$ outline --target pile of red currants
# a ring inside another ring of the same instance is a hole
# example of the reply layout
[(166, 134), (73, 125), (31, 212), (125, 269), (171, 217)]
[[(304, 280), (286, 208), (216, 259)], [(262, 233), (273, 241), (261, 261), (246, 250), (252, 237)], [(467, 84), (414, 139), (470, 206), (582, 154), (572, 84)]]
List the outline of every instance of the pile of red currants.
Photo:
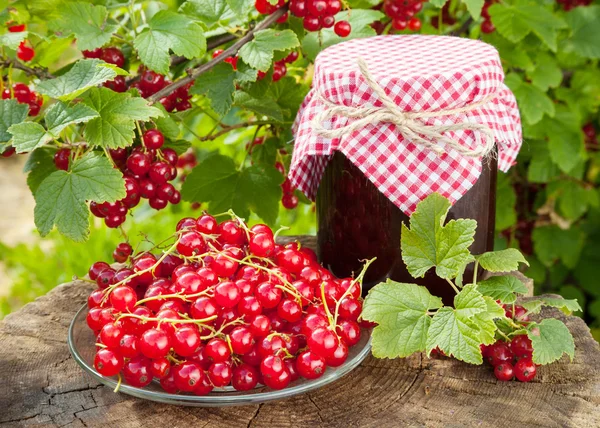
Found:
[[(159, 130), (151, 129), (144, 132), (142, 140), (143, 144), (130, 149), (122, 148), (108, 150), (115, 165), (123, 172), (127, 195), (122, 200), (112, 203), (106, 202), (102, 203), (90, 202), (90, 209), (93, 215), (103, 219), (108, 227), (115, 228), (121, 225), (125, 221), (128, 210), (136, 207), (142, 198), (148, 199), (151, 207), (157, 210), (165, 208), (169, 203), (178, 204), (181, 199), (181, 194), (170, 182), (177, 177), (177, 167), (179, 160), (177, 153), (171, 148), (163, 148), (164, 136)], [(70, 149), (60, 149), (55, 156), (55, 163), (57, 168), (67, 170), (69, 163)]]
[(99, 287), (89, 295), (87, 323), (97, 336), (97, 350), (94, 360), (95, 369), (104, 376), (120, 375), (126, 384), (142, 388), (156, 378), (165, 391), (206, 395), (215, 388), (230, 386), (239, 391), (251, 390), (260, 384), (280, 390), (298, 378), (315, 379), (323, 375), (327, 367), (338, 367), (346, 361), (350, 347), (360, 342), (361, 330), (358, 320), (362, 309), (361, 284), (364, 271), (355, 279), (337, 279), (317, 262), (314, 252), (296, 242), (283, 246), (275, 243), (275, 235), (267, 225), (259, 224), (250, 228), (232, 213), (231, 219), (220, 223), (208, 213), (196, 218), (184, 218), (178, 223), (174, 243), (160, 255), (147, 252), (135, 254), (128, 243), (119, 244), (113, 255), (115, 260), (126, 264), (117, 270), (102, 262), (93, 263), (88, 275)]

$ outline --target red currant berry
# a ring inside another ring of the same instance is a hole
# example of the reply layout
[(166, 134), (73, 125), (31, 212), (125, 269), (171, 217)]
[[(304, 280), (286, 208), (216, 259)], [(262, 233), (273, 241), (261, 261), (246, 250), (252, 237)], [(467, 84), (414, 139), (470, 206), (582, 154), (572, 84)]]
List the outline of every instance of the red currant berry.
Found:
[(244, 326), (238, 326), (233, 329), (229, 334), (230, 342), (233, 353), (239, 355), (243, 355), (253, 349), (255, 343), (254, 338), (249, 328)]
[(234, 368), (232, 376), (231, 383), (234, 388), (239, 391), (247, 391), (252, 389), (256, 387), (259, 378), (259, 374), (258, 370), (254, 367), (245, 363), (243, 363), (238, 366)]
[(110, 295), (110, 300), (111, 304), (117, 311), (122, 312), (131, 312), (134, 308), (137, 302), (137, 296), (135, 291), (130, 287), (125, 285), (121, 285), (113, 289)]
[(105, 270), (110, 268), (110, 267), (107, 263), (103, 262), (95, 262), (90, 268), (88, 272), (88, 274), (91, 280), (96, 280), (100, 273)]
[(413, 17), (408, 21), (408, 27), (411, 31), (415, 32), (420, 30), (422, 25), (422, 24), (419, 18)]
[(66, 149), (61, 149), (56, 152), (54, 156), (54, 163), (57, 169), (66, 171), (68, 170), (71, 152), (71, 151), (72, 150), (64, 148)]
[[(190, 308), (190, 315), (195, 319), (205, 319), (217, 316), (219, 315), (220, 311), (219, 307), (216, 303), (212, 298), (202, 296), (197, 299), (193, 303)], [(211, 325), (215, 323), (215, 319), (211, 321), (207, 321), (204, 323)]]
[(332, 358), (339, 344), (339, 341), (335, 333), (328, 328), (319, 328), (314, 330), (307, 339), (307, 344), (311, 351), (327, 359)]
[(232, 374), (231, 364), (228, 362), (216, 362), (211, 365), (208, 370), (208, 376), (210, 380), (215, 387), (222, 387), (227, 385), (231, 382)]
[(168, 359), (163, 357), (164, 358), (160, 358), (152, 360), (150, 369), (151, 373), (154, 377), (162, 380), (166, 378), (170, 374), (171, 370), (171, 364)]
[(249, 249), (251, 253), (258, 257), (269, 257), (273, 253), (275, 245), (272, 234), (262, 233), (252, 234), (249, 244)]
[(35, 55), (35, 52), (33, 48), (27, 45), (26, 41), (22, 41), (19, 45), (17, 49), (17, 57), (22, 61), (27, 62), (32, 60)]
[(182, 255), (188, 257), (201, 254), (206, 250), (206, 243), (201, 234), (195, 231), (189, 231), (181, 234), (179, 241), (177, 245), (177, 251)]
[(351, 30), (351, 26), (349, 22), (347, 21), (339, 21), (334, 25), (334, 30), (335, 34), (342, 38), (346, 37), (350, 34)]
[(128, 361), (123, 368), (123, 377), (126, 383), (132, 386), (140, 388), (149, 385), (153, 377), (151, 370), (152, 364), (151, 360), (142, 356), (137, 356)]
[(502, 341), (497, 341), (492, 347), (490, 351), (490, 355), (489, 360), (492, 366), (496, 366), (503, 363), (510, 362), (513, 360), (513, 356), (512, 352), (509, 347), (506, 343)]
[(350, 347), (356, 345), (360, 341), (361, 335), (361, 331), (359, 326), (356, 322), (348, 320), (341, 320), (338, 324), (337, 331), (341, 339)]
[(293, 209), (297, 207), (298, 203), (298, 198), (292, 193), (287, 193), (289, 194), (284, 194), (281, 201), (284, 208), (289, 209)]
[(225, 308), (231, 308), (237, 305), (241, 298), (240, 292), (237, 286), (234, 282), (230, 281), (225, 281), (218, 284), (214, 289), (214, 298), (217, 303), (221, 306)]
[(309, 350), (303, 352), (297, 357), (296, 366), (298, 373), (303, 377), (307, 379), (316, 379), (322, 376), (326, 369), (326, 363), (325, 359), (321, 356)]
[(232, 220), (229, 220), (222, 223), (218, 226), (218, 232), (220, 235), (220, 239), (225, 243), (236, 245), (242, 245), (246, 243), (246, 235), (243, 229), (239, 227), (238, 223)]
[(179, 355), (183, 357), (188, 357), (194, 355), (197, 351), (201, 344), (201, 340), (200, 333), (197, 327), (193, 325), (184, 325), (175, 331), (172, 341), (173, 350)]
[(205, 346), (203, 351), (205, 356), (214, 362), (223, 362), (228, 361), (231, 355), (231, 351), (228, 344), (225, 340), (217, 338), (213, 338)]
[(109, 348), (105, 348), (99, 350), (96, 354), (94, 360), (94, 366), (99, 373), (104, 376), (113, 376), (118, 374), (122, 369), (124, 364), (123, 357), (115, 351)]
[(310, 15), (306, 15), (303, 19), (303, 27), (308, 31), (312, 32), (319, 31), (321, 28), (321, 23), (318, 17), (317, 17)]
[(136, 335), (130, 334), (124, 334), (121, 339), (119, 345), (119, 351), (123, 357), (128, 358), (132, 358), (136, 356), (140, 355), (140, 351), (138, 349), (138, 339)]
[(523, 358), (516, 363), (514, 367), (514, 372), (515, 376), (519, 381), (523, 382), (527, 382), (531, 381), (535, 377), (537, 369), (536, 366), (531, 359), (527, 358)]
[(526, 358), (532, 358), (533, 349), (531, 341), (527, 335), (518, 335), (511, 341), (509, 345), (512, 352), (515, 358), (519, 359)]
[(204, 373), (200, 366), (193, 362), (185, 362), (173, 368), (175, 385), (180, 391), (191, 392), (195, 390), (197, 386), (203, 382)]
[(164, 331), (156, 329), (148, 329), (141, 336), (139, 342), (140, 351), (147, 357), (152, 359), (164, 357), (168, 354), (171, 344), (169, 337)]
[(494, 374), (497, 379), (501, 381), (508, 381), (512, 380), (514, 376), (513, 367), (510, 362), (505, 362), (498, 365), (494, 367)]
[(108, 63), (113, 64), (117, 66), (122, 68), (125, 62), (125, 59), (120, 49), (113, 47), (103, 48), (101, 59)]
[(490, 19), (487, 19), (483, 21), (481, 25), (481, 31), (486, 34), (487, 34), (491, 33), (495, 31), (495, 27), (493, 23), (492, 23)]
[(16, 25), (12, 25), (8, 26), (8, 31), (11, 32), (21, 32), (25, 31), (26, 25), (24, 24), (14, 24)]
[(159, 130), (155, 129), (150, 129), (143, 134), (143, 138), (144, 146), (149, 149), (158, 149), (162, 147), (164, 143), (164, 136)]
[(135, 174), (140, 176), (144, 176), (149, 172), (151, 164), (151, 159), (147, 154), (136, 152), (137, 153), (132, 153), (126, 162), (127, 168)]

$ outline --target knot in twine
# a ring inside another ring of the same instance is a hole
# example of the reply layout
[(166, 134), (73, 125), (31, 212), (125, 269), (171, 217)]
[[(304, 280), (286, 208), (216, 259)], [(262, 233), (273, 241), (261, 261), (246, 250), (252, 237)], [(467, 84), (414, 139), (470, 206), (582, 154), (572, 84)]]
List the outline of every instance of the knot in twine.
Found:
[[(468, 122), (461, 122), (449, 125), (427, 125), (422, 119), (434, 117), (454, 115), (460, 113), (471, 111), (494, 99), (497, 95), (493, 93), (478, 102), (469, 104), (459, 108), (445, 110), (408, 112), (403, 110), (386, 94), (384, 90), (372, 77), (364, 60), (360, 57), (357, 61), (359, 69), (369, 87), (377, 94), (383, 105), (382, 107), (366, 106), (355, 107), (340, 105), (332, 102), (319, 93), (317, 95), (327, 108), (312, 119), (313, 131), (324, 138), (333, 139), (340, 138), (345, 135), (363, 128), (367, 125), (375, 125), (381, 123), (392, 123), (410, 141), (428, 148), (440, 155), (450, 148), (464, 156), (476, 158), (486, 156), (494, 151), (494, 139), (493, 130), (483, 124)], [(446, 131), (464, 130), (479, 131), (484, 135), (484, 144), (481, 144), (480, 134), (476, 134), (477, 148), (472, 150), (456, 141), (443, 135)], [(351, 119), (356, 119), (343, 126), (333, 129), (326, 129), (322, 124), (332, 120), (334, 116), (341, 116)], [(440, 146), (442, 142), (446, 147)]]

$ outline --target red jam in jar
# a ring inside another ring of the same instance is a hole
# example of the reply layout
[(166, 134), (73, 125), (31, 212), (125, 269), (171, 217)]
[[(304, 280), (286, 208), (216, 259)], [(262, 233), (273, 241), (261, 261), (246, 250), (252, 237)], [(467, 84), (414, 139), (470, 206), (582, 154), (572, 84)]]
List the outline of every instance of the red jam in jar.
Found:
[[(341, 153), (336, 152), (326, 167), (317, 195), (318, 251), (321, 262), (338, 277), (348, 277), (359, 273), (364, 260), (376, 257), (366, 274), (363, 286), (364, 295), (375, 285), (389, 278), (395, 281), (425, 285), (432, 294), (442, 297), (445, 304), (452, 304), (455, 293), (445, 279), (438, 278), (432, 268), (423, 278), (413, 278), (408, 272), (401, 256), (400, 236), (402, 222), (408, 225), (409, 217), (380, 192), (366, 176)], [(497, 162), (493, 155), (482, 163), (482, 173), (475, 185), (450, 208), (447, 219), (468, 218), (477, 220), (477, 229), (473, 243), (470, 249), (473, 254), (480, 254), (493, 249), (494, 238)], [(467, 283), (473, 279), (473, 264), (466, 271), (462, 282)]]

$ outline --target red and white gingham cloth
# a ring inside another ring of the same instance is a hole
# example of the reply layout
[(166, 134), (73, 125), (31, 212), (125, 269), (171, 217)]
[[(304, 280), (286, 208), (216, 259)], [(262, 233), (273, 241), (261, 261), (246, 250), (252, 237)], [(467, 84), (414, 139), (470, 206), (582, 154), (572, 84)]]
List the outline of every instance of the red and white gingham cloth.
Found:
[[(417, 203), (433, 192), (438, 192), (454, 203), (470, 189), (481, 175), (482, 158), (465, 157), (450, 149), (440, 156), (434, 152), (408, 140), (390, 123), (373, 124), (337, 139), (325, 139), (313, 131), (312, 119), (326, 107), (317, 94), (332, 102), (348, 106), (382, 106), (379, 98), (365, 82), (357, 66), (357, 58), (364, 59), (372, 76), (399, 107), (406, 111), (433, 111), (459, 108), (482, 100), (495, 92), (498, 96), (473, 110), (455, 115), (422, 119), (427, 125), (445, 125), (468, 121), (486, 125), (493, 130), (498, 149), (498, 168), (505, 172), (513, 165), (522, 143), (520, 116), (514, 95), (503, 83), (504, 75), (498, 53), (494, 47), (479, 41), (452, 37), (413, 35), (398, 35), (350, 40), (325, 49), (316, 57), (313, 87), (300, 108), (294, 125), (295, 145), (289, 176), (292, 183), (314, 201), (324, 169), (335, 151), (341, 152), (367, 176), (388, 198), (408, 215), (414, 211)], [(458, 130), (448, 131), (444, 135), (472, 149), (484, 141), (483, 136), (475, 136), (480, 131)], [(341, 127), (353, 119), (337, 116), (323, 124), (326, 129)]]

